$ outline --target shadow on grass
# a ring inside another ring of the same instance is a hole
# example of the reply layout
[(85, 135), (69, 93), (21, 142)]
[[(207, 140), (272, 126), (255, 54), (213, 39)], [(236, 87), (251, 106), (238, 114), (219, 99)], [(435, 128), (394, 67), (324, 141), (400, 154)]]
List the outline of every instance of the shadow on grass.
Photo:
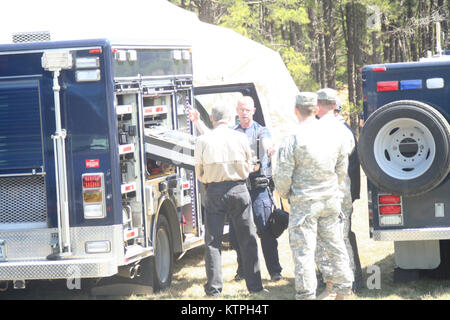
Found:
[[(394, 257), (392, 253), (372, 266), (369, 266), (363, 269), (363, 280), (364, 288), (354, 294), (352, 299), (359, 300), (384, 300), (388, 299), (397, 300), (447, 299), (449, 299), (450, 291), (450, 280), (438, 280), (427, 277), (425, 272), (419, 280), (402, 283), (394, 283)], [(174, 278), (172, 286), (168, 291), (159, 293), (159, 298), (163, 299), (168, 298), (182, 298), (186, 290), (196, 286), (202, 287), (206, 280), (205, 278), (190, 278), (188, 282), (184, 277), (177, 275), (183, 268), (196, 267), (204, 263), (204, 247), (200, 247), (187, 252), (183, 258), (175, 263), (174, 270)], [(269, 293), (259, 293), (248, 295), (241, 290), (236, 296), (232, 295), (228, 296), (224, 294), (221, 299), (277, 300), (293, 300), (295, 297), (295, 282), (294, 278), (285, 277), (277, 283), (270, 280), (263, 279), (263, 284), (265, 288), (269, 290)], [(379, 272), (379, 285), (375, 280), (375, 272)], [(318, 294), (325, 288), (319, 284), (317, 291)], [(225, 245), (223, 250), (232, 250)]]
[[(449, 299), (450, 289), (450, 279), (438, 279), (431, 277), (431, 272), (421, 272), (418, 279), (399, 283), (394, 281), (394, 255), (392, 254), (375, 263), (375, 268), (371, 267), (363, 268), (363, 276), (364, 288), (357, 292), (354, 296), (355, 299), (381, 300), (385, 299), (396, 300), (412, 300), (435, 299)], [(377, 284), (376, 280), (378, 269), (380, 282)]]
[[(158, 294), (158, 299), (163, 299), (186, 298), (185, 294), (187, 290), (198, 287), (199, 293), (198, 299), (202, 299), (207, 298), (203, 296), (203, 286), (206, 281), (206, 277), (203, 273), (201, 277), (190, 277), (187, 281), (182, 271), (186, 268), (193, 268), (201, 266), (204, 268), (204, 246), (189, 250), (180, 260), (177, 260), (174, 266), (174, 277), (172, 282), (172, 286), (165, 291)], [(225, 290), (227, 286), (233, 286), (237, 284), (230, 275), (226, 276), (224, 273), (224, 291), (222, 295), (219, 299), (238, 300), (293, 300), (295, 293), (294, 278), (285, 277), (281, 280), (276, 282), (269, 279), (263, 279), (263, 286), (270, 292), (264, 292), (249, 294), (246, 289), (245, 281), (239, 282), (239, 289), (230, 294)], [(224, 242), (222, 252), (233, 250), (226, 241)]]
[(200, 264), (204, 263), (204, 246), (199, 246), (201, 247), (194, 248), (188, 251), (179, 259), (175, 261), (174, 266), (174, 274), (178, 273), (180, 271), (184, 268), (189, 267), (195, 267), (199, 265)]

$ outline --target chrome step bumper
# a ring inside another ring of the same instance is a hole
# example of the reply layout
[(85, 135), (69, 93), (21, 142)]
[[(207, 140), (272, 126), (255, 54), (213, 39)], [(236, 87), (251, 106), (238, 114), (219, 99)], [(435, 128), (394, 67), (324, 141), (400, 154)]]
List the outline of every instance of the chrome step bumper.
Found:
[[(47, 258), (53, 253), (52, 244), (56, 242), (54, 237), (57, 233), (57, 229), (40, 228), (42, 229), (0, 230), (0, 281), (7, 280), (57, 279), (72, 278), (106, 277), (111, 276), (118, 272), (118, 266), (124, 262), (123, 233), (122, 225), (111, 225), (109, 226), (85, 227), (74, 227), (70, 229), (72, 241), (72, 255), (61, 259), (53, 260)], [(93, 242), (107, 242), (109, 246), (105, 252), (93, 253), (87, 253), (86, 245)]]
[(383, 230), (373, 231), (373, 237), (375, 241), (408, 241), (425, 240), (429, 240), (450, 239), (450, 227), (442, 227), (440, 228), (436, 227), (434, 228), (419, 228)]
[(96, 259), (68, 259), (53, 261), (48, 260), (26, 261), (4, 262), (0, 262), (0, 280), (27, 280), (50, 279), (68, 279), (104, 277), (112, 276), (118, 272), (117, 262), (112, 259), (98, 258)]

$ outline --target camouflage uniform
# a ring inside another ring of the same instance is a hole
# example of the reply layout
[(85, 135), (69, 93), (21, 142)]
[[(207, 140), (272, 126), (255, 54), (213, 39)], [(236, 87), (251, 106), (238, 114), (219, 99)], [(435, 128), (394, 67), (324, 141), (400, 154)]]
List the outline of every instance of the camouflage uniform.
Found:
[[(355, 252), (357, 254), (357, 248), (355, 248), (356, 252), (353, 249), (351, 241), (350, 243), (349, 235), (351, 231), (351, 216), (353, 212), (353, 204), (351, 184), (351, 180), (349, 174), (347, 173), (340, 183), (340, 190), (343, 197), (341, 205), (341, 209), (344, 216), (343, 231), (344, 239), (348, 254), (350, 263), (350, 266), (354, 276), (359, 273), (356, 267), (355, 261)], [(322, 275), (324, 282), (330, 282), (332, 278), (332, 267), (323, 243), (322, 239), (318, 236), (317, 243), (316, 255), (315, 259), (317, 266)], [(350, 128), (346, 125), (345, 120), (341, 115), (327, 114), (320, 119), (320, 120), (329, 124), (337, 125), (341, 124), (343, 133), (347, 140), (348, 141), (356, 141)], [(337, 103), (340, 108), (336, 91), (332, 89), (323, 89), (318, 91), (319, 99), (321, 95), (326, 101), (329, 97)], [(358, 164), (358, 171), (359, 169), (359, 161), (357, 158)], [(359, 266), (359, 257), (357, 260)]]
[[(353, 249), (348, 236), (351, 226), (351, 216), (353, 212), (353, 204), (352, 200), (350, 179), (348, 173), (340, 183), (340, 190), (343, 197), (341, 205), (341, 210), (344, 216), (343, 227), (343, 234), (346, 247), (348, 253), (351, 270), (355, 275), (355, 265)], [(324, 243), (320, 237), (318, 236), (316, 254), (316, 264), (322, 275), (324, 282), (328, 282), (331, 281), (332, 275), (332, 269), (330, 260), (324, 247)], [(321, 121), (333, 121), (341, 123), (341, 121), (333, 115), (327, 115), (322, 118)], [(348, 132), (347, 139), (353, 140), (353, 135), (343, 124), (342, 125)]]
[[(353, 276), (349, 266), (349, 259), (343, 238), (341, 207), (342, 196), (339, 190), (339, 182), (346, 176), (348, 163), (348, 155), (353, 146), (343, 137), (343, 133), (334, 125), (329, 125), (310, 117), (308, 120), (301, 122), (293, 135), (285, 139), (279, 149), (274, 177), (275, 186), (282, 197), (290, 199), (289, 239), (295, 265), (295, 286), (297, 299), (315, 299), (317, 283), (314, 258), (316, 248), (317, 236), (320, 236), (330, 259), (332, 271), (331, 276), (334, 291), (344, 294), (350, 294)], [(297, 99), (297, 105), (305, 101), (311, 103), (310, 96), (301, 94)]]

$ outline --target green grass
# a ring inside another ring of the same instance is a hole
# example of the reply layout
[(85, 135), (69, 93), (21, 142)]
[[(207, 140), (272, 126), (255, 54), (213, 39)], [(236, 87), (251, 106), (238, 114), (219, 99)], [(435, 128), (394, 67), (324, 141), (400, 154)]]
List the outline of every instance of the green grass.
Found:
[[(369, 234), (367, 203), (367, 196), (365, 190), (365, 179), (363, 175), (362, 184), (362, 199), (355, 202), (352, 229), (356, 234), (365, 284), (373, 274), (369, 272), (371, 267), (375, 266), (379, 267), (381, 278), (380, 289), (364, 289), (350, 297), (354, 300), (450, 300), (450, 281), (427, 279), (400, 284), (393, 284), (394, 260), (392, 242), (380, 242), (370, 239)], [(156, 294), (121, 296), (110, 296), (94, 297), (90, 296), (84, 291), (75, 290), (70, 292), (65, 286), (65, 281), (33, 281), (27, 284), (27, 290), (10, 290), (4, 293), (0, 293), (0, 299), (116, 299), (139, 300), (205, 300), (212, 299), (204, 296), (203, 285), (206, 281), (205, 268), (203, 254), (205, 248), (201, 247), (187, 252), (181, 259), (175, 262), (172, 286), (166, 290)], [(225, 243), (222, 254), (224, 286), (222, 296), (218, 299), (229, 300), (293, 300), (295, 296), (294, 287), (294, 267), (286, 231), (279, 239), (279, 246), (280, 262), (283, 268), (283, 279), (278, 282), (272, 282), (263, 262), (261, 260), (261, 269), (264, 287), (268, 289), (270, 293), (248, 294), (244, 281), (236, 282), (234, 278), (236, 270), (236, 253)], [(318, 288), (319, 294), (323, 288)]]
[[(393, 250), (393, 242), (380, 242), (372, 240), (369, 236), (366, 184), (365, 178), (363, 174), (362, 185), (362, 198), (354, 203), (354, 214), (352, 220), (352, 230), (356, 233), (361, 263), (363, 270), (364, 282), (370, 281), (374, 272), (369, 272), (372, 266), (377, 266), (380, 271), (380, 289), (369, 289), (365, 288), (349, 297), (354, 300), (450, 300), (450, 280), (442, 281), (443, 280), (425, 279), (399, 284), (393, 282), (394, 263)], [(270, 293), (248, 294), (244, 282), (233, 281), (236, 269), (236, 253), (225, 244), (222, 254), (222, 260), (224, 286), (222, 295), (219, 299), (236, 300), (290, 300), (294, 299), (294, 268), (286, 231), (279, 239), (280, 262), (283, 268), (283, 279), (278, 282), (272, 282), (262, 260), (261, 267), (264, 287), (268, 289)], [(203, 248), (198, 248), (189, 252), (180, 260), (176, 262), (172, 286), (168, 289), (162, 292), (145, 296), (132, 296), (127, 299), (172, 299), (183, 300), (208, 299), (203, 293), (203, 285), (206, 280), (203, 255)], [(323, 288), (317, 288), (319, 294)]]

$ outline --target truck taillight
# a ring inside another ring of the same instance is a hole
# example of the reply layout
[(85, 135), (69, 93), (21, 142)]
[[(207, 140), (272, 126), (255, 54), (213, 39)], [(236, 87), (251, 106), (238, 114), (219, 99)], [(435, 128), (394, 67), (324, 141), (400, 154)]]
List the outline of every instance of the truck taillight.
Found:
[(102, 175), (98, 174), (99, 175), (84, 175), (82, 179), (83, 181), (83, 188), (100, 188), (102, 185)]
[(104, 188), (103, 173), (94, 173), (92, 174), (84, 174), (82, 177), (82, 193), (83, 201), (84, 215), (85, 219), (97, 219), (106, 217)]
[(395, 195), (383, 194), (378, 196), (379, 221), (380, 225), (384, 226), (395, 225), (403, 225), (402, 204), (402, 197)]
[(380, 81), (382, 82), (377, 82), (377, 92), (394, 91), (398, 91), (399, 89), (399, 82), (397, 81)]
[(400, 214), (401, 212), (401, 206), (397, 205), (387, 205), (385, 206), (381, 206), (379, 210), (380, 212), (380, 214)]
[(373, 67), (372, 71), (373, 70), (375, 72), (386, 71), (386, 67), (384, 66), (381, 66), (377, 67)]
[(394, 195), (380, 195), (379, 198), (379, 203), (382, 204), (396, 204), (400, 203), (401, 199), (400, 196)]

